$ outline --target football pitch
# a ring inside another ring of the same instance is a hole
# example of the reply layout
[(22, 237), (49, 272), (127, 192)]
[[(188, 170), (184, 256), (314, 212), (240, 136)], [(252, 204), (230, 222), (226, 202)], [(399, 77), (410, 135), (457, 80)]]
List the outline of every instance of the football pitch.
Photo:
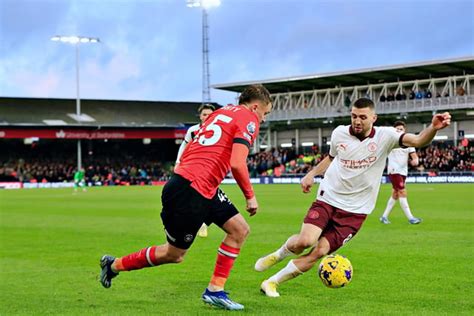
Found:
[[(98, 281), (99, 259), (104, 253), (120, 256), (165, 241), (160, 216), (160, 187), (103, 187), (73, 194), (71, 189), (0, 190), (1, 294), (0, 315), (25, 314), (38, 315), (57, 314), (90, 315), (219, 315), (233, 313), (214, 309), (202, 303), (200, 297), (212, 274), (217, 249), (224, 234), (216, 227), (211, 225), (208, 238), (197, 238), (183, 263), (121, 273), (113, 282), (112, 288), (104, 289)], [(256, 185), (255, 189), (260, 206), (258, 214), (251, 218), (244, 214), (251, 227), (251, 233), (238, 258), (226, 287), (232, 298), (246, 307), (242, 314), (253, 315), (365, 315), (474, 314), (474, 184), (408, 184), (409, 202), (414, 215), (424, 219), (421, 225), (409, 225), (397, 203), (391, 214), (391, 225), (383, 225), (378, 221), (390, 192), (390, 185), (382, 185), (376, 209), (363, 226), (359, 234), (338, 252), (351, 260), (354, 270), (354, 278), (347, 288), (327, 289), (319, 279), (315, 269), (279, 287), (281, 298), (267, 298), (259, 292), (260, 282), (286, 265), (287, 260), (267, 271), (260, 273), (253, 270), (254, 263), (260, 256), (276, 249), (292, 234), (298, 232), (307, 209), (315, 196), (316, 187), (311, 194), (303, 195), (298, 185)], [(245, 214), (243, 197), (235, 184), (222, 187), (237, 207)]]

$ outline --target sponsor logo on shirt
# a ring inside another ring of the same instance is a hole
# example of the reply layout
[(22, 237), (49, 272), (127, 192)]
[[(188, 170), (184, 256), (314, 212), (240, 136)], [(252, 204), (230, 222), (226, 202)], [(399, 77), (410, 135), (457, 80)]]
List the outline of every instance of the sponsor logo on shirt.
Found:
[(372, 156), (365, 159), (357, 160), (340, 159), (341, 164), (342, 162), (343, 167), (351, 169), (362, 169), (370, 167), (377, 159), (377, 157), (376, 156)]
[(247, 131), (252, 135), (254, 134), (256, 130), (256, 126), (254, 122), (249, 122), (247, 126)]

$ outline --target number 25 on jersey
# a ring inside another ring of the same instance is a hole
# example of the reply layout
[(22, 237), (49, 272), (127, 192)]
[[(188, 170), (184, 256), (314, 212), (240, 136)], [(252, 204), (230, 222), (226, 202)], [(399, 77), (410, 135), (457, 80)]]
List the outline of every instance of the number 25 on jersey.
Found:
[[(199, 136), (195, 138), (194, 142), (198, 141), (200, 145), (206, 146), (210, 146), (216, 144), (220, 139), (222, 135), (222, 130), (221, 126), (218, 125), (217, 122), (220, 121), (224, 123), (230, 123), (232, 120), (232, 118), (228, 116), (222, 114), (218, 114), (214, 119), (204, 130), (202, 128), (199, 132)], [(211, 131), (213, 132), (211, 137), (207, 137), (201, 134), (205, 131)]]

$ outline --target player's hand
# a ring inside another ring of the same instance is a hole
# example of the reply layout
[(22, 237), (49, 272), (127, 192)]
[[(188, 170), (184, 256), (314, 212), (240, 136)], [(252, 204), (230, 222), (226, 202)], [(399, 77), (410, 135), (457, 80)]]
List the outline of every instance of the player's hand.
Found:
[(434, 115), (432, 121), (432, 125), (434, 129), (439, 130), (440, 130), (450, 125), (451, 121), (451, 116), (448, 111), (443, 113)]
[(254, 216), (256, 214), (258, 207), (258, 203), (256, 198), (255, 196), (247, 200), (247, 204), (246, 209), (248, 213), (249, 211), (250, 216)]
[(303, 193), (309, 193), (311, 190), (312, 185), (313, 187), (314, 181), (314, 176), (310, 173), (308, 173), (301, 181), (301, 186)]

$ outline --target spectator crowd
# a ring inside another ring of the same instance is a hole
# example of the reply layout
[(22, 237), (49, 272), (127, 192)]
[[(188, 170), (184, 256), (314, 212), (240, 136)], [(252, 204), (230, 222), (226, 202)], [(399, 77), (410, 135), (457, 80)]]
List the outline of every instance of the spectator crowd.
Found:
[[(160, 162), (147, 161), (144, 159), (135, 159), (131, 161), (105, 159), (101, 161), (85, 161), (84, 164), (85, 177), (86, 183), (105, 185), (123, 185), (150, 184), (155, 181), (164, 181), (168, 179), (171, 173), (172, 168)], [(65, 162), (40, 159), (34, 159), (30, 161), (25, 161), (21, 158), (16, 161), (11, 161), (0, 164), (0, 181), (42, 182), (69, 182), (73, 181), (75, 171), (77, 170), (75, 161), (69, 161)]]
[[(430, 99), (433, 97), (432, 93), (430, 89), (417, 89), (409, 91), (409, 90), (404, 92), (400, 90), (395, 94), (391, 89), (386, 93), (380, 95), (379, 100), (381, 102), (387, 102), (407, 100), (407, 97), (409, 100), (420, 99)], [(464, 96), (466, 92), (462, 86), (459, 86), (455, 92), (457, 96)], [(436, 92), (436, 98), (442, 97), (441, 92)], [(443, 97), (448, 97), (451, 95), (447, 92), (443, 93)]]
[[(121, 185), (150, 184), (155, 181), (166, 181), (172, 173), (173, 167), (172, 163), (163, 163), (159, 161), (150, 161), (145, 158), (124, 159), (124, 157), (105, 158), (84, 161), (86, 182), (95, 184), (108, 185)], [(304, 154), (296, 154), (293, 149), (281, 148), (273, 148), (267, 151), (263, 151), (249, 156), (247, 161), (250, 177), (267, 176), (287, 176), (304, 174), (323, 159), (327, 154), (320, 151), (319, 146), (314, 146)], [(43, 182), (57, 182), (72, 181), (76, 170), (76, 164), (74, 160), (57, 160), (51, 159), (31, 158), (26, 161), (22, 159), (12, 159), (0, 163), (0, 181)], [(474, 146), (470, 146), (469, 142), (465, 142), (457, 147), (446, 143), (436, 143), (417, 151), (420, 163), (418, 167), (411, 167), (411, 172), (427, 172), (431, 173), (455, 171), (459, 172), (468, 171), (474, 171)]]

